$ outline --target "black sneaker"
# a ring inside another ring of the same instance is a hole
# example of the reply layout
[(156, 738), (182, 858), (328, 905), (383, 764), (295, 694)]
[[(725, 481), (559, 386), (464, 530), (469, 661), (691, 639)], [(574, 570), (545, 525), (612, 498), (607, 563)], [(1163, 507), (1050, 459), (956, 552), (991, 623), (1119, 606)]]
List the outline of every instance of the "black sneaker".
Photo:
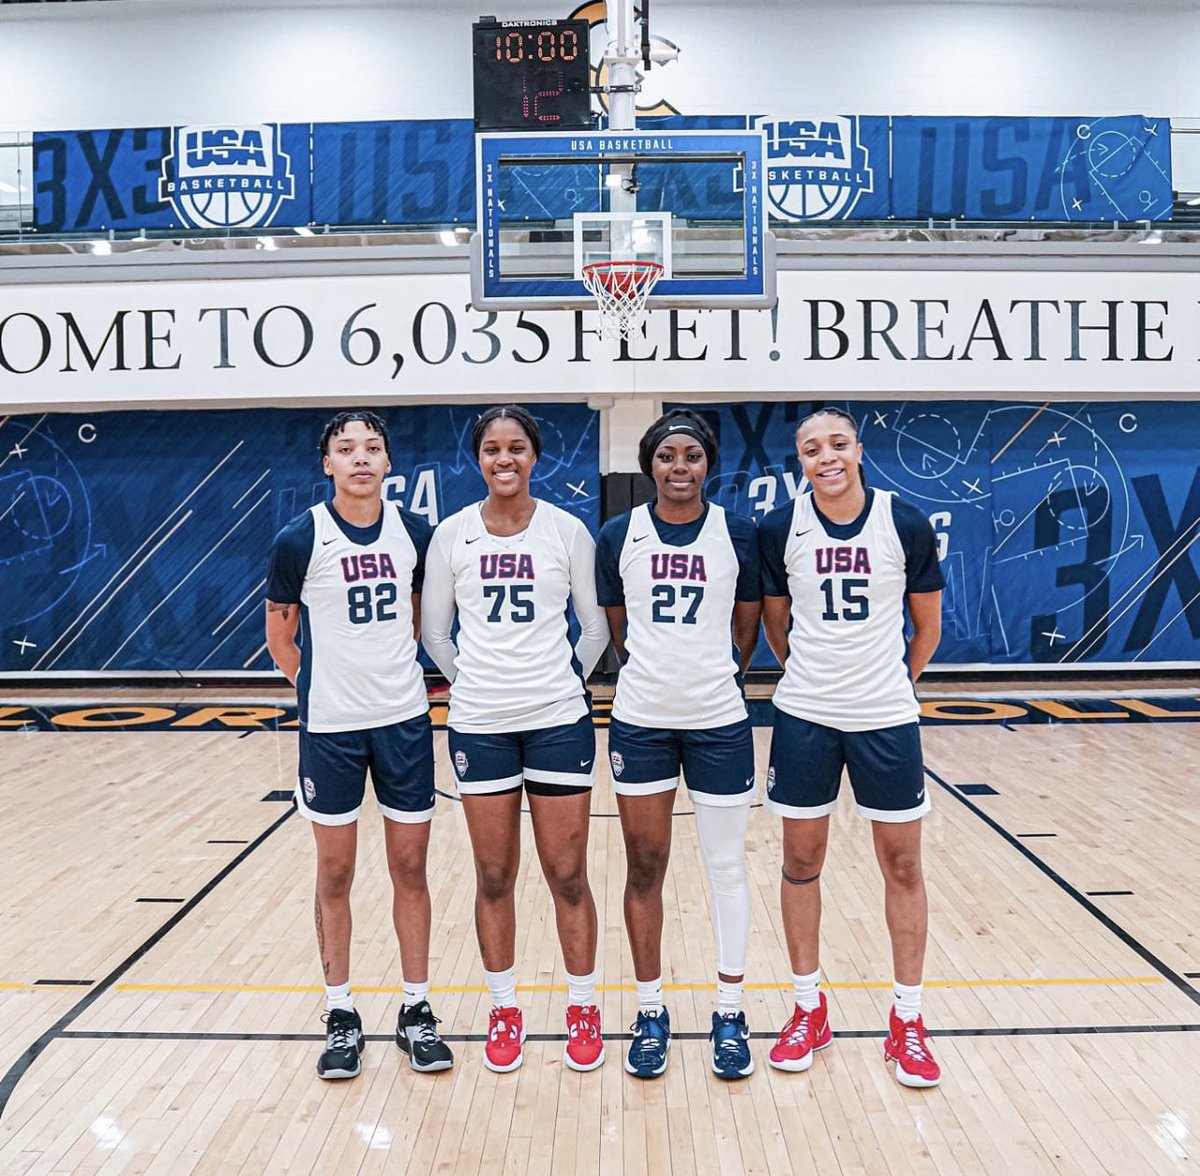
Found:
[(413, 1069), (420, 1072), (432, 1072), (450, 1069), (455, 1061), (452, 1052), (435, 1029), (439, 1021), (433, 1014), (427, 1000), (413, 1006), (402, 1006), (399, 1014), (396, 1032), (396, 1045), (410, 1057), (410, 1063)]
[(339, 1079), (356, 1077), (361, 1071), (360, 1054), (365, 1044), (360, 1016), (355, 1010), (333, 1009), (322, 1018), (327, 1027), (326, 1049), (317, 1061), (317, 1073), (323, 1079)]

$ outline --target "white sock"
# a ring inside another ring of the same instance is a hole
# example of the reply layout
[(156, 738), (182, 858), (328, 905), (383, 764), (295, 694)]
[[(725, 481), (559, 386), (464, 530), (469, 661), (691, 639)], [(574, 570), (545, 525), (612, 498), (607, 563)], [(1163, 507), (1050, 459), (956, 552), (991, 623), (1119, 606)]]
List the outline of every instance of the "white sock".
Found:
[(894, 1000), (897, 1016), (903, 1021), (912, 1021), (921, 1015), (921, 1005), (923, 989), (923, 984), (909, 986), (894, 982)]
[(596, 973), (594, 969), (590, 974), (577, 976), (566, 972), (569, 994), (569, 1005), (595, 1005)]
[(734, 983), (718, 979), (717, 983), (718, 1005), (718, 1012), (723, 1016), (732, 1015), (736, 1016), (741, 1010), (744, 981)]
[(513, 967), (499, 972), (484, 971), (485, 979), (493, 1007), (502, 1008), (516, 1007), (515, 978), (515, 971)]
[(325, 989), (326, 995), (326, 1006), (327, 1012), (336, 1009), (348, 1011), (353, 1011), (354, 1005), (349, 979), (345, 984), (333, 986), (326, 985)]
[(429, 981), (419, 982), (412, 982), (405, 980), (403, 984), (402, 1005), (410, 1008), (428, 1000), (430, 989)]
[(639, 1011), (643, 1013), (657, 1015), (663, 1011), (663, 984), (661, 976), (649, 981), (636, 981), (636, 986)]
[(814, 1011), (820, 1007), (820, 995), (819, 991), (820, 969), (808, 975), (792, 974), (795, 1004), (805, 1011)]

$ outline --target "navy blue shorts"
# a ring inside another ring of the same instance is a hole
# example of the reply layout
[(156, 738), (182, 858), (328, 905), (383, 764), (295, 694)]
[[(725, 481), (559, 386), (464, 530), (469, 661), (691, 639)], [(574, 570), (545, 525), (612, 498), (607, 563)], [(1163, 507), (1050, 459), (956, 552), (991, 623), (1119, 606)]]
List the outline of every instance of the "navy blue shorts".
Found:
[(594, 781), (595, 735), (590, 713), (574, 723), (534, 730), (496, 733), (467, 733), (448, 728), (448, 744), (459, 792), (463, 795), (494, 794), (515, 791), (524, 785), (526, 792), (535, 795), (569, 795), (590, 790)]
[(341, 732), (311, 732), (302, 727), (296, 800), (300, 814), (322, 825), (345, 825), (357, 820), (364, 799), (366, 776), (370, 771), (380, 812), (389, 819), (404, 823), (422, 823), (431, 819), (434, 809), (434, 779), (432, 731), (428, 713), (408, 720), (376, 728)]
[(682, 770), (690, 796), (694, 802), (720, 806), (749, 803), (756, 792), (752, 727), (748, 718), (736, 723), (709, 729), (667, 729), (643, 727), (612, 719), (609, 728), (609, 753), (614, 789), (618, 795), (636, 796), (675, 791)]
[(775, 707), (767, 783), (766, 809), (786, 818), (809, 819), (825, 816), (835, 809), (843, 768), (847, 769), (860, 815), (872, 820), (897, 823), (918, 819), (931, 809), (925, 783), (918, 722), (861, 732), (845, 732), (789, 715)]

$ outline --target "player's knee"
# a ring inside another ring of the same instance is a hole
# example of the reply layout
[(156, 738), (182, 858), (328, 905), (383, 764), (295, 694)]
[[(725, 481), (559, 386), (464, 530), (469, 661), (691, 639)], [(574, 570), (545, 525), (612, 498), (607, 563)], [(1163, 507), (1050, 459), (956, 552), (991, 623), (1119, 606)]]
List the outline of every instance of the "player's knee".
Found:
[(728, 855), (705, 862), (710, 883), (715, 893), (732, 893), (745, 887), (747, 883), (744, 855)]
[(915, 889), (923, 885), (923, 872), (920, 852), (904, 851), (881, 852), (880, 863), (885, 879), (892, 885), (905, 889)]
[(354, 862), (323, 861), (318, 865), (316, 888), (318, 897), (323, 900), (343, 900), (349, 897), (355, 872)]
[(792, 851), (784, 853), (782, 871), (788, 880), (808, 882), (815, 881), (820, 874), (824, 863), (824, 852), (808, 853)]
[(496, 902), (510, 897), (514, 891), (516, 878), (516, 869), (507, 865), (477, 865), (477, 894), (483, 901)]
[(553, 898), (570, 906), (578, 905), (582, 900), (587, 889), (586, 868), (582, 862), (577, 865), (573, 864), (549, 865), (545, 866), (545, 877)]
[(661, 889), (665, 877), (669, 856), (668, 849), (648, 848), (643, 847), (627, 851), (627, 867), (626, 882), (628, 889), (641, 896)]
[(393, 885), (397, 889), (408, 891), (419, 891), (427, 888), (426, 858), (424, 854), (415, 854), (410, 857), (403, 857), (389, 861), (389, 871)]

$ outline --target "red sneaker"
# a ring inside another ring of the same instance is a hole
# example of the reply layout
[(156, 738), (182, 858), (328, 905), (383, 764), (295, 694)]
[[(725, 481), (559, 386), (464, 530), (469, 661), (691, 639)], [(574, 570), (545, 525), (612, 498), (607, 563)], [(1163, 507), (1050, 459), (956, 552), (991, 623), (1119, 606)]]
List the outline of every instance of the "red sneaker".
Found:
[(605, 1048), (601, 1033), (601, 1021), (599, 1009), (594, 1005), (569, 1005), (566, 1013), (567, 1039), (564, 1051), (564, 1063), (574, 1071), (587, 1072), (597, 1068), (605, 1061)]
[(814, 1052), (826, 1048), (832, 1044), (833, 1038), (828, 1022), (827, 1003), (825, 993), (821, 991), (817, 1010), (805, 1010), (796, 1004), (792, 1017), (780, 1032), (777, 1039), (768, 1056), (769, 1064), (776, 1069), (792, 1072), (806, 1071), (812, 1066)]
[(900, 1021), (893, 1006), (889, 1021), (890, 1033), (884, 1044), (884, 1062), (895, 1062), (895, 1076), (900, 1083), (909, 1087), (923, 1088), (939, 1085), (941, 1072), (929, 1049), (926, 1037), (926, 1031), (920, 1016), (911, 1021)]
[(510, 1072), (520, 1067), (522, 1063), (522, 1044), (525, 1038), (521, 1011), (515, 1007), (494, 1007), (490, 1010), (488, 1037), (484, 1050), (484, 1064), (490, 1070), (501, 1073)]

